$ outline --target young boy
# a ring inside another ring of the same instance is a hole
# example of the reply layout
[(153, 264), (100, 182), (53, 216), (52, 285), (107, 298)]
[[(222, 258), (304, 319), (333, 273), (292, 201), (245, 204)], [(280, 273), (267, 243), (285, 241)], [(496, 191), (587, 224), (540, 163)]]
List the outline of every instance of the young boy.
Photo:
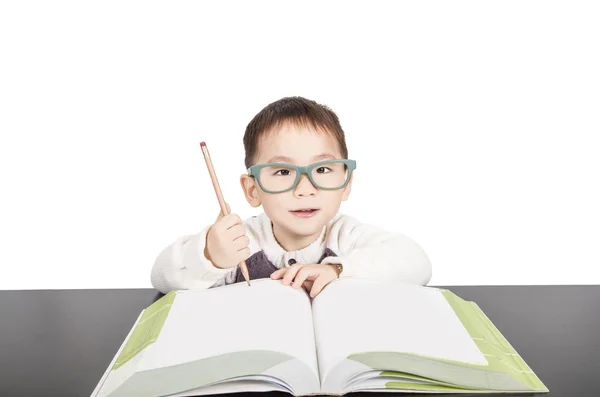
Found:
[(357, 277), (389, 280), (426, 286), (431, 277), (431, 265), (425, 253), (413, 240), (400, 233), (391, 233), (373, 225), (361, 223), (353, 217), (338, 212), (341, 202), (349, 199), (355, 162), (349, 159), (343, 130), (335, 113), (327, 107), (301, 97), (287, 97), (270, 104), (258, 113), (247, 126), (243, 140), (246, 154), (245, 163), (248, 173), (241, 175), (240, 181), (246, 200), (253, 207), (263, 206), (264, 212), (243, 221), (235, 214), (219, 216), (213, 225), (208, 225), (197, 234), (179, 237), (160, 253), (152, 269), (151, 282), (162, 294), (174, 289), (203, 289), (244, 281), (238, 264), (245, 259), (251, 280), (261, 278), (282, 279), (283, 284), (305, 289), (313, 297), (320, 293), (327, 284), (339, 277)]

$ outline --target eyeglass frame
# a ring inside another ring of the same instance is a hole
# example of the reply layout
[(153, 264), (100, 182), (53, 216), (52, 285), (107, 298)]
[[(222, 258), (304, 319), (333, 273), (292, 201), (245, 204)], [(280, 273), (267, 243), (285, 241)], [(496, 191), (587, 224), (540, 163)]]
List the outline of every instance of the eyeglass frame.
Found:
[[(306, 174), (314, 187), (318, 189), (327, 190), (338, 190), (347, 186), (351, 178), (352, 173), (356, 168), (356, 161), (349, 159), (330, 159), (304, 166), (297, 166), (292, 164), (282, 163), (275, 163), (257, 164), (252, 166), (247, 169), (248, 175), (255, 178), (257, 180), (260, 187), (264, 192), (273, 194), (286, 192), (296, 188), (303, 174)], [(311, 174), (313, 169), (323, 164), (334, 163), (344, 163), (348, 170), (348, 174), (346, 182), (342, 186), (335, 188), (328, 188), (322, 187), (315, 182)], [(296, 177), (294, 182), (290, 188), (279, 191), (272, 191), (264, 188), (260, 179), (260, 171), (267, 166), (279, 166), (296, 170)]]

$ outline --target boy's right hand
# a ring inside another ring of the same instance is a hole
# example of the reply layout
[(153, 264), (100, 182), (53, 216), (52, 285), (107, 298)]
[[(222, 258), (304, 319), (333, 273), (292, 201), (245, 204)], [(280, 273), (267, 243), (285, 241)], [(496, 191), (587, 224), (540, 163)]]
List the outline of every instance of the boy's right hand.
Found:
[[(241, 219), (238, 215), (234, 214), (223, 216), (223, 212), (221, 211), (216, 221), (210, 228), (207, 234), (204, 256), (212, 262), (215, 267), (222, 268), (230, 268), (236, 266), (243, 260), (247, 259), (250, 253), (249, 242), (249, 238), (245, 235), (246, 231)], [(226, 203), (227, 211), (231, 211), (229, 205)]]

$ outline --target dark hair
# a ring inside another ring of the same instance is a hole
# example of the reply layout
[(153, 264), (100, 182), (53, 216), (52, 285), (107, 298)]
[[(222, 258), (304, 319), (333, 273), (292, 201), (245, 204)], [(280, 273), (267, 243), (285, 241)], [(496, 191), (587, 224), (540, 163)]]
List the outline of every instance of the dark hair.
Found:
[(270, 132), (276, 127), (279, 127), (288, 122), (298, 125), (309, 127), (313, 127), (316, 131), (322, 131), (331, 135), (336, 139), (339, 144), (342, 155), (344, 159), (348, 158), (348, 151), (346, 145), (344, 132), (337, 116), (331, 109), (312, 100), (297, 96), (292, 97), (286, 97), (271, 103), (261, 110), (249, 123), (246, 128), (243, 140), (245, 151), (245, 166), (248, 168), (253, 165), (254, 158), (256, 155), (260, 138)]

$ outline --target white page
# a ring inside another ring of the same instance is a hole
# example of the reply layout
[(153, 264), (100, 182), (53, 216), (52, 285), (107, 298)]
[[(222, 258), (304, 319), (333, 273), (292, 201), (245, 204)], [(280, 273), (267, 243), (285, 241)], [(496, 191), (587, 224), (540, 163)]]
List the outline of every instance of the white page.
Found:
[(239, 380), (241, 381), (234, 381), (225, 383), (221, 383), (208, 386), (187, 391), (168, 395), (168, 397), (183, 397), (205, 395), (227, 394), (234, 393), (261, 392), (279, 391), (281, 392), (290, 393), (287, 389), (274, 383), (268, 383), (264, 381)]
[(322, 380), (330, 369), (351, 354), (372, 351), (385, 351), (408, 352), (438, 358), (487, 365), (487, 361), (466, 330), (439, 289), (435, 288), (389, 282), (349, 278), (336, 280), (328, 285), (313, 301), (313, 318), (315, 329), (319, 363)]
[(178, 364), (227, 353), (248, 350), (270, 350), (285, 353), (298, 358), (307, 364), (318, 377), (310, 301), (309, 296), (302, 290), (298, 290), (281, 284), (281, 280), (260, 279), (252, 281), (251, 287), (244, 282), (198, 291), (187, 290), (178, 292), (159, 337), (156, 342), (148, 347), (138, 369), (140, 371)]

